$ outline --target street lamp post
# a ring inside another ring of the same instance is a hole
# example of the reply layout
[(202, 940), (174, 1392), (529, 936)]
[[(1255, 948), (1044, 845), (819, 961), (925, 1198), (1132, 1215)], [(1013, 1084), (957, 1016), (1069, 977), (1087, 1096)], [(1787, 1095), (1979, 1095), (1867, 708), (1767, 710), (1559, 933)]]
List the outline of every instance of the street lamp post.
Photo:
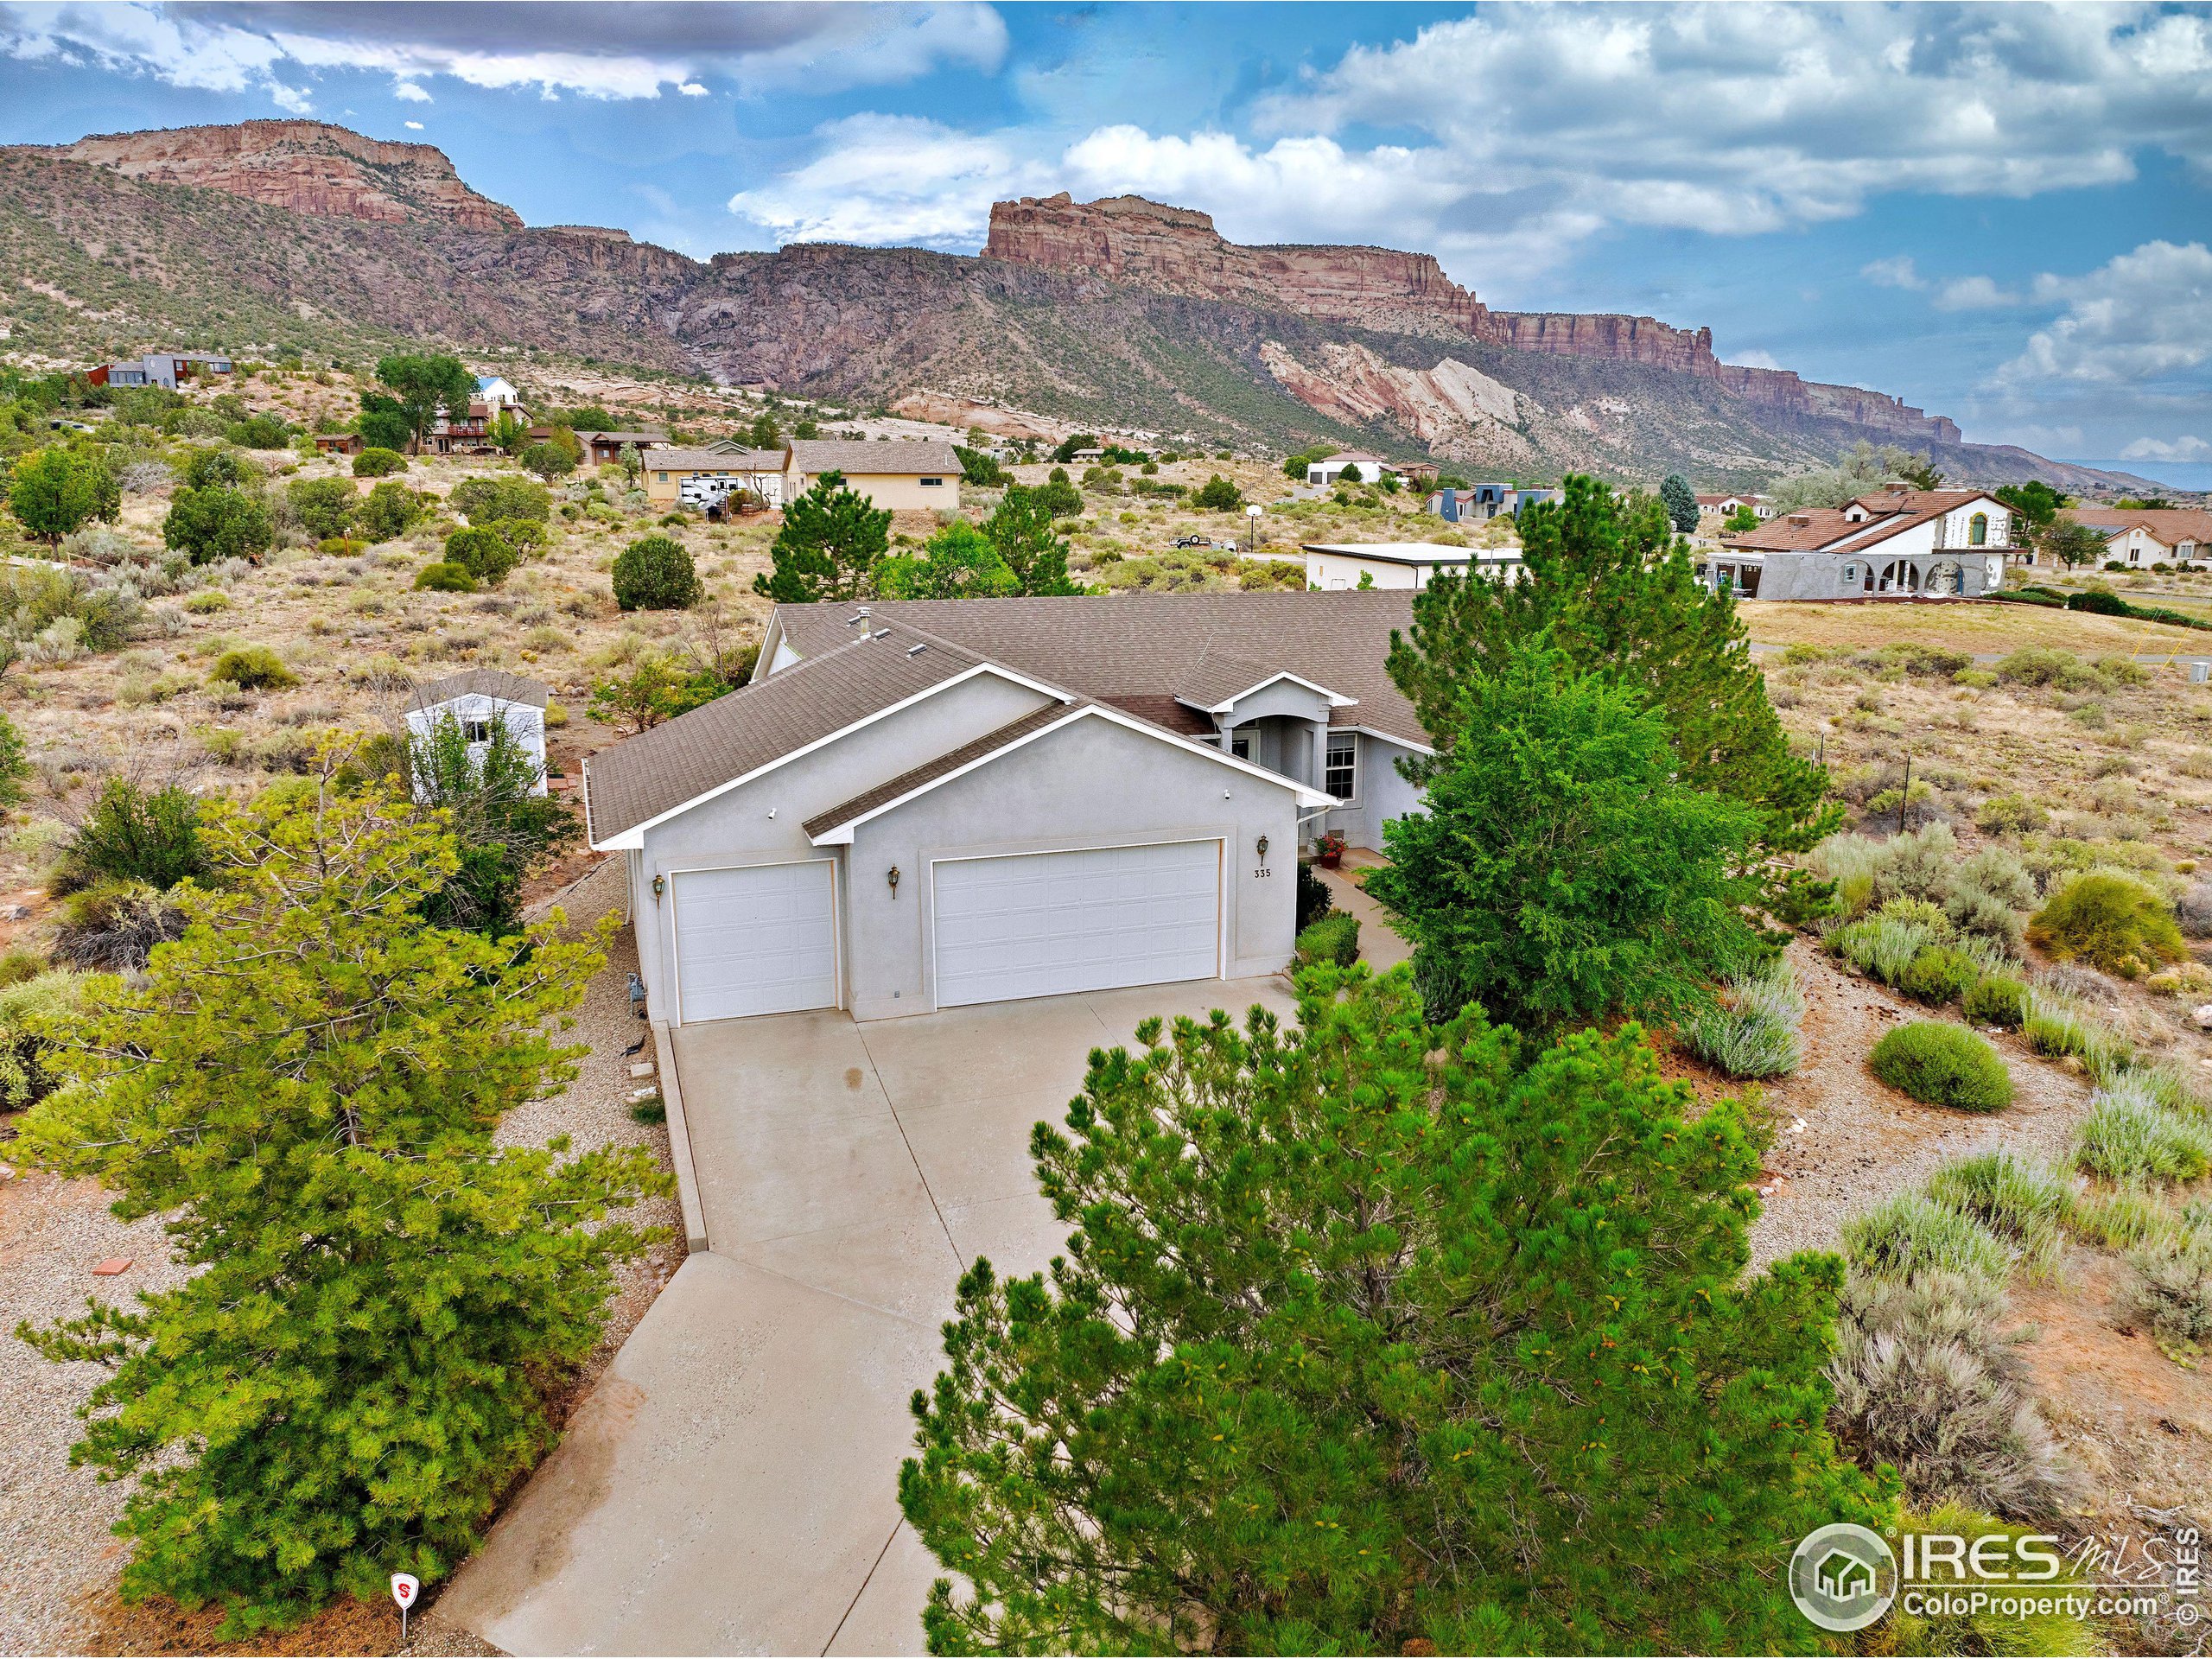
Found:
[(1254, 504), (1247, 506), (1246, 512), (1249, 527), (1248, 556), (1256, 556), (1256, 539), (1257, 525), (1262, 512), (1261, 505)]

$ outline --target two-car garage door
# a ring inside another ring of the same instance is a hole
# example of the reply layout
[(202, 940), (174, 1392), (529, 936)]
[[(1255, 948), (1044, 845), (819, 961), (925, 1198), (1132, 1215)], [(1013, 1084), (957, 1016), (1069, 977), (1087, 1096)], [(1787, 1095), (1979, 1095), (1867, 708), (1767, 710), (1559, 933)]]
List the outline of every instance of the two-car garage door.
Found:
[[(934, 861), (932, 888), (936, 1005), (942, 1007), (1211, 977), (1220, 973), (1223, 842), (1201, 841)], [(838, 1007), (840, 980), (834, 864), (815, 860), (775, 865), (679, 872), (671, 876), (677, 990), (683, 1022)]]
[(942, 861), (933, 863), (936, 1001), (940, 1007), (1216, 976), (1220, 970), (1222, 842), (1203, 841)]

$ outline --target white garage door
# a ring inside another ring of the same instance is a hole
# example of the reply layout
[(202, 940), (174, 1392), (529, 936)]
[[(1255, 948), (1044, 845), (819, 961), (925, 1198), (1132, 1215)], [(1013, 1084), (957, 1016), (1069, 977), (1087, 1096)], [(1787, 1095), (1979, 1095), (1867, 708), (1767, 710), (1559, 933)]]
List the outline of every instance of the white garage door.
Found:
[(1215, 976), (1218, 972), (1221, 842), (1207, 841), (936, 862), (934, 866), (935, 957), (938, 1007), (954, 1006)]
[(678, 873), (672, 878), (677, 982), (682, 1020), (686, 1022), (833, 1007), (838, 999), (831, 862), (822, 861), (742, 868)]

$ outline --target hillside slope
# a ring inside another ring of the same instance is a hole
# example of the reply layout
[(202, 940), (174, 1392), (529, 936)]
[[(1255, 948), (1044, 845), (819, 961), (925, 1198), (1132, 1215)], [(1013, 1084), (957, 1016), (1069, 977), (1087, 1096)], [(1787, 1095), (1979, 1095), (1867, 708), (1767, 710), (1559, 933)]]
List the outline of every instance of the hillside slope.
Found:
[(976, 258), (914, 250), (808, 245), (697, 261), (610, 230), (509, 227), (512, 213), (468, 190), (429, 146), (385, 145), (309, 122), (85, 139), (75, 146), (0, 148), (0, 316), (16, 354), (63, 363), (146, 348), (307, 349), (355, 360), (406, 340), (530, 348), (864, 405), (1008, 406), (1075, 425), (1150, 431), (1209, 445), (1284, 451), (1320, 440), (1424, 451), (1478, 468), (1527, 476), (1578, 467), (1638, 480), (1679, 469), (1703, 482), (1740, 488), (1864, 440), (1929, 448), (1949, 475), (1992, 483), (2039, 475), (2075, 488), (2110, 476), (1957, 440), (1955, 426), (1876, 393), (1715, 364), (1708, 337), (1647, 320), (1491, 312), (1422, 256), (1365, 249), (1243, 250), (1220, 240), (1204, 215), (1137, 202), (1152, 258), (1103, 257), (1086, 266), (1077, 246), (1042, 233), (1062, 204), (1012, 203), (998, 253)]

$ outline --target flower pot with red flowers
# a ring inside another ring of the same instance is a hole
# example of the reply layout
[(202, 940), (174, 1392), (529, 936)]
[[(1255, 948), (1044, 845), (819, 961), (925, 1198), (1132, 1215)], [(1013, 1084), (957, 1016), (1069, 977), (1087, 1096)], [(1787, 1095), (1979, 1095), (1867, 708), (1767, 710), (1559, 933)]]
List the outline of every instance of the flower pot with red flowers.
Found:
[(1316, 839), (1316, 861), (1325, 868), (1334, 868), (1338, 867), (1346, 846), (1344, 837), (1334, 832), (1325, 832)]

